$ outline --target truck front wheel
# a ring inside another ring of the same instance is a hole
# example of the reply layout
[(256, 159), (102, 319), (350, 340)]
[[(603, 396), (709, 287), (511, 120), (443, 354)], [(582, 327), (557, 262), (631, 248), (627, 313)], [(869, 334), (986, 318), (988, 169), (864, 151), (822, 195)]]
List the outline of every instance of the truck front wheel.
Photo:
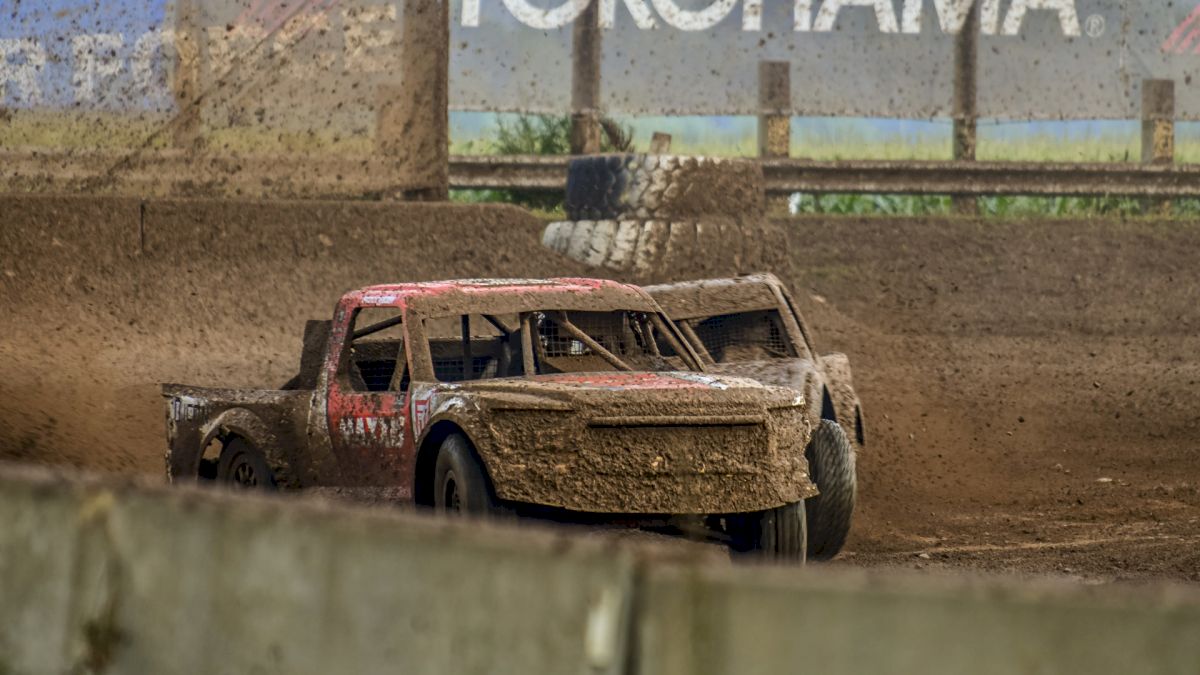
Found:
[(435, 466), (433, 492), (435, 509), (440, 512), (465, 515), (483, 516), (495, 513), (497, 503), (482, 466), (465, 437), (460, 434), (452, 434), (445, 439), (440, 447)]
[(760, 512), (740, 514), (726, 517), (726, 527), (734, 550), (745, 553), (758, 554), (769, 559), (804, 565), (807, 557), (807, 524), (804, 501), (800, 501)]
[(217, 482), (239, 488), (267, 490), (275, 488), (275, 482), (265, 458), (262, 453), (241, 438), (235, 438), (226, 444), (221, 453), (217, 469)]
[(856, 498), (856, 459), (853, 446), (841, 426), (832, 420), (824, 419), (815, 431), (806, 452), (811, 477), (821, 493), (809, 500), (807, 512), (808, 524), (808, 550), (814, 560), (824, 561), (834, 558), (843, 547), (849, 534)]

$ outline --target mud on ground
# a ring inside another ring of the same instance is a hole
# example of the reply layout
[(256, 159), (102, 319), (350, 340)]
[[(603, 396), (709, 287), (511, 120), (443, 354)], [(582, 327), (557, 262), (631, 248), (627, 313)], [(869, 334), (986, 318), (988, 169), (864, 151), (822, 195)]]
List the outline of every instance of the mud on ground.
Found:
[[(868, 418), (868, 446), (860, 458), (860, 509), (846, 554), (835, 564), (974, 569), (1063, 574), (1094, 580), (1161, 578), (1200, 580), (1200, 411), (1194, 395), (1200, 374), (1196, 275), (1191, 253), (1200, 242), (1200, 225), (1187, 223), (1030, 221), (1025, 223), (859, 218), (805, 218), (783, 222), (790, 248), (773, 271), (789, 282), (815, 328), (819, 348), (849, 353)], [(164, 421), (157, 386), (162, 381), (239, 386), (279, 385), (295, 369), (303, 319), (325, 316), (342, 290), (367, 283), (474, 276), (538, 276), (597, 273), (540, 247), (540, 224), (519, 210), (431, 205), (401, 207), (366, 203), (258, 204), (0, 197), (0, 285), (6, 319), (0, 344), (0, 458), (161, 475)], [(721, 264), (708, 258), (691, 269), (660, 270), (649, 282), (712, 272)]]

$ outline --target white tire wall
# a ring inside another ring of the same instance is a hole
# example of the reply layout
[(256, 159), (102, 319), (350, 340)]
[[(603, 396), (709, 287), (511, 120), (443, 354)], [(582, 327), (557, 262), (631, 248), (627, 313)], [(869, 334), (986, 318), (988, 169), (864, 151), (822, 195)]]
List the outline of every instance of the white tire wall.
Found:
[(672, 270), (686, 269), (688, 274), (750, 272), (771, 266), (769, 253), (781, 254), (785, 240), (781, 232), (762, 223), (744, 223), (732, 218), (709, 218), (704, 220), (679, 222), (626, 220), (564, 221), (549, 223), (543, 234), (543, 243), (546, 247), (586, 264), (632, 275), (642, 279), (673, 278)]

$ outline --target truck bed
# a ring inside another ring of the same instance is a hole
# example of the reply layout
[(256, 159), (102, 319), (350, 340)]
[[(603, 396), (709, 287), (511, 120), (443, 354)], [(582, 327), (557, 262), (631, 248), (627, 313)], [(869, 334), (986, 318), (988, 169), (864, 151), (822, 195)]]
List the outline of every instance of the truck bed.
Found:
[(169, 478), (173, 481), (193, 479), (211, 473), (215, 475), (217, 453), (205, 452), (214, 441), (222, 442), (234, 436), (257, 439), (261, 444), (294, 452), (304, 435), (313, 389), (284, 390), (213, 388), (170, 383), (162, 385), (162, 394), (166, 403), (166, 418), (168, 445), (167, 468)]

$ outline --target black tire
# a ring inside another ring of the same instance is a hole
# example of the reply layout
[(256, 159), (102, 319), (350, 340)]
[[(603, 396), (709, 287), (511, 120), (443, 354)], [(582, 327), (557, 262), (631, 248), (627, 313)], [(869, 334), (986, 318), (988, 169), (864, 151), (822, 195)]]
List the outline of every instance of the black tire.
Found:
[(819, 495), (808, 500), (807, 512), (808, 552), (811, 559), (822, 561), (832, 559), (840, 552), (848, 536), (856, 500), (856, 461), (854, 448), (842, 427), (832, 420), (821, 420), (806, 450), (811, 478), (820, 491)]
[(762, 170), (755, 163), (704, 157), (632, 154), (592, 155), (574, 159), (569, 164), (565, 208), (569, 220), (580, 221), (640, 219), (692, 219), (717, 216), (757, 219), (762, 215), (764, 200)]
[(636, 161), (635, 155), (606, 155), (586, 157), (573, 160), (569, 163), (565, 208), (569, 218), (573, 220), (597, 220), (617, 217), (623, 214), (621, 199), (633, 179), (634, 171), (624, 165), (627, 158), (631, 164)]
[(735, 551), (758, 555), (769, 559), (803, 565), (807, 559), (808, 544), (806, 510), (805, 502), (801, 501), (760, 512), (726, 517), (728, 533), (731, 538), (732, 547)]
[(465, 437), (460, 434), (451, 434), (443, 442), (439, 449), (434, 472), (434, 484), (432, 488), (435, 508), (438, 512), (485, 517), (496, 514), (498, 502), (480, 461)]
[(222, 449), (217, 468), (217, 482), (234, 488), (265, 490), (273, 490), (276, 486), (273, 474), (263, 454), (256, 448), (242, 438), (234, 438)]

